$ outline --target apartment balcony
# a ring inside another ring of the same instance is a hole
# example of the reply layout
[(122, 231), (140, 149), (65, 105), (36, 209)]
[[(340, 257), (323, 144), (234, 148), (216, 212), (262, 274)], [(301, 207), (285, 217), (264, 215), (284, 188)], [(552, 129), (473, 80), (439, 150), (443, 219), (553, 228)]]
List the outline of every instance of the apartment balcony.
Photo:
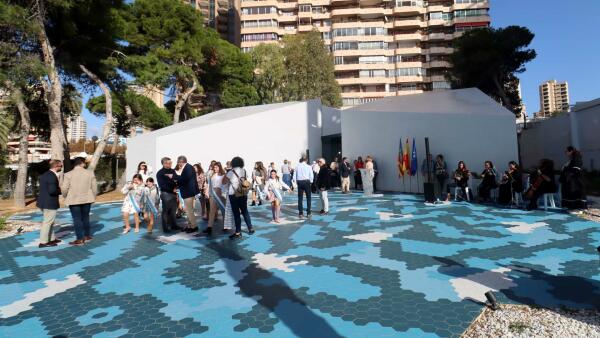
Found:
[(490, 21), (490, 16), (488, 15), (483, 15), (481, 16), (461, 17), (455, 17), (454, 20), (454, 24), (459, 23), (466, 23), (475, 22), (479, 23), (481, 22), (485, 22), (489, 23)]
[(291, 22), (295, 22), (298, 20), (298, 16), (296, 15), (282, 15), (277, 18), (278, 22), (282, 23), (287, 22), (287, 23)]
[(429, 76), (425, 78), (425, 82), (440, 82), (447, 81), (446, 77), (443, 75), (432, 75), (434, 76)]
[(423, 67), (426, 68), (450, 68), (451, 66), (449, 62), (447, 61), (431, 61), (423, 64)]
[(298, 33), (298, 29), (297, 28), (291, 29), (286, 29), (280, 28), (278, 31), (278, 33), (280, 36), (285, 35), (293, 35)]
[(395, 77), (390, 77), (391, 81), (390, 83), (398, 84), (405, 83), (417, 83), (424, 82), (425, 77), (423, 76), (399, 76)]
[(395, 7), (393, 8), (393, 12), (394, 14), (413, 15), (420, 15), (426, 13), (426, 8), (419, 6), (404, 6), (400, 7)]
[(416, 61), (417, 62), (397, 62), (394, 64), (393, 64), (395, 68), (423, 68), (425, 64), (425, 63), (420, 62)]
[(298, 32), (309, 32), (318, 27), (316, 27), (311, 24), (299, 24), (298, 27)]
[(330, 19), (331, 15), (332, 14), (328, 12), (326, 13), (312, 13), (312, 14), (311, 18), (314, 20), (319, 20)]
[(298, 12), (298, 18), (304, 18), (308, 19), (312, 17), (312, 12)]
[(298, 0), (297, 4), (309, 4), (313, 6), (328, 6), (330, 5), (330, 1), (328, 0)]
[(278, 33), (279, 29), (277, 26), (270, 26), (268, 27), (250, 27), (252, 28), (245, 27), (247, 28), (242, 27), (240, 31), (240, 34), (244, 34), (265, 33)]
[(457, 10), (476, 9), (482, 9), (489, 8), (490, 6), (489, 2), (484, 2), (482, 3), (460, 4), (455, 4), (452, 6), (452, 10)]
[(355, 49), (351, 50), (337, 50), (333, 51), (333, 55), (336, 56), (378, 56), (382, 55), (387, 56), (392, 56), (393, 54), (393, 50), (381, 49)]
[(242, 41), (240, 47), (243, 48), (251, 47), (255, 47), (260, 44), (267, 43), (277, 44), (280, 41), (276, 40), (266, 40), (264, 41)]
[(432, 5), (427, 7), (427, 13), (436, 12), (444, 12), (444, 10), (448, 11), (449, 6), (439, 5)]
[(241, 14), (240, 19), (242, 21), (246, 21), (251, 20), (249, 21), (258, 20), (272, 20), (270, 19), (277, 20), (280, 16), (276, 13), (268, 13), (266, 14)]
[(393, 27), (398, 28), (416, 28), (425, 27), (427, 23), (419, 19), (414, 19), (404, 20), (398, 19), (396, 18), (393, 23)]
[(362, 70), (383, 69), (390, 70), (394, 68), (394, 65), (389, 63), (353, 63), (351, 64), (339, 64), (334, 66), (335, 71), (357, 71)]
[(431, 33), (431, 34), (423, 36), (423, 40), (426, 41), (449, 40), (453, 40), (454, 36), (453, 34), (449, 33), (448, 34), (444, 33)]
[(358, 8), (357, 11), (359, 16), (363, 18), (374, 18), (381, 17), (385, 15), (390, 16), (392, 15), (393, 11), (391, 8), (389, 9), (381, 7), (370, 7), (366, 8)]
[(373, 35), (367, 36), (363, 35), (357, 36), (359, 35), (354, 35), (352, 36), (333, 36), (332, 38), (335, 42), (352, 41), (356, 41), (358, 40), (362, 42), (375, 41), (393, 42), (393, 36), (387, 35)]
[(394, 92), (396, 96), (409, 95), (422, 93), (425, 92), (421, 89), (417, 89), (415, 90), (400, 90), (396, 92)]
[(427, 26), (431, 27), (432, 26), (450, 26), (454, 24), (455, 23), (451, 20), (435, 19), (437, 20), (431, 20), (427, 21)]
[(354, 15), (358, 14), (359, 10), (358, 8), (354, 7), (350, 8), (334, 9), (331, 10), (331, 15), (332, 17), (343, 16), (347, 16)]
[(450, 47), (429, 47), (431, 48), (424, 49), (422, 50), (422, 54), (449, 54), (453, 53), (454, 49)]
[(298, 2), (278, 2), (277, 4), (277, 8), (282, 9), (294, 9), (298, 7)]
[(398, 55), (417, 54), (418, 54), (422, 53), (422, 49), (419, 47), (405, 47), (401, 48), (398, 48), (394, 49), (394, 53)]
[(218, 0), (217, 2), (219, 7), (223, 7), (227, 8), (229, 7), (229, 3), (228, 0)]
[(240, 8), (259, 7), (265, 7), (269, 6), (280, 7), (282, 7), (278, 5), (281, 4), (276, 0), (268, 0), (264, 1), (245, 1), (241, 2), (241, 4)]
[(366, 22), (362, 21), (356, 22), (336, 22), (332, 23), (332, 28), (336, 29), (339, 28), (350, 28), (369, 27), (373, 27), (390, 28), (392, 27), (391, 23), (386, 23), (382, 20), (380, 21), (370, 21)]
[(350, 78), (341, 78), (337, 79), (338, 84), (341, 85), (351, 85), (355, 84), (372, 85), (383, 85), (387, 83), (390, 83), (390, 79), (386, 77), (352, 77)]
[(378, 98), (390, 96), (395, 96), (395, 92), (377, 91), (355, 91), (353, 92), (342, 92), (341, 94), (342, 98), (367, 98), (376, 97)]
[(412, 41), (414, 40), (419, 41), (423, 40), (424, 35), (423, 35), (420, 33), (413, 33), (409, 34), (395, 34), (393, 37), (395, 42), (396, 41)]

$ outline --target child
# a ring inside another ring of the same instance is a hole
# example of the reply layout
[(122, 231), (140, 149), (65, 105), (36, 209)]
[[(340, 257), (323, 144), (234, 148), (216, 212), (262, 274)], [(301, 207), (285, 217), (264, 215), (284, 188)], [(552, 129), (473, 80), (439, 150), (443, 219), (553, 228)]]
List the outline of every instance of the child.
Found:
[(160, 199), (158, 190), (156, 186), (153, 178), (147, 178), (146, 182), (145, 195), (144, 214), (144, 218), (147, 223), (147, 233), (152, 234), (154, 222), (155, 219), (158, 214), (158, 210)]
[(280, 210), (283, 197), (282, 189), (284, 188), (290, 191), (290, 187), (285, 183), (280, 180), (275, 170), (271, 170), (270, 174), (270, 178), (265, 185), (264, 191), (268, 194), (268, 198), (271, 202), (273, 221), (276, 223), (280, 223)]
[(122, 234), (127, 234), (131, 229), (129, 221), (130, 214), (133, 214), (135, 223), (135, 233), (139, 232), (139, 224), (140, 222), (139, 213), (143, 211), (143, 204), (145, 197), (145, 188), (143, 184), (143, 180), (141, 174), (135, 174), (132, 180), (125, 185), (122, 190), (122, 193), (126, 195), (124, 199), (122, 208), (121, 209), (125, 226)]

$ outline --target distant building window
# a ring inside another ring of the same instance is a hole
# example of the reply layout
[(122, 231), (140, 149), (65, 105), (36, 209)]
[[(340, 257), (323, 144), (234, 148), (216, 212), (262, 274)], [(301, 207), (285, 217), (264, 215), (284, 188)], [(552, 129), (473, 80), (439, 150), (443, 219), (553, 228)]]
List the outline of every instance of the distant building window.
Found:
[(451, 89), (451, 84), (445, 81), (435, 81), (433, 82), (432, 83), (432, 87), (434, 90), (439, 89)]
[(488, 14), (488, 10), (486, 9), (470, 9), (466, 10), (458, 10), (454, 11), (454, 17), (459, 18), (478, 16), (484, 16)]

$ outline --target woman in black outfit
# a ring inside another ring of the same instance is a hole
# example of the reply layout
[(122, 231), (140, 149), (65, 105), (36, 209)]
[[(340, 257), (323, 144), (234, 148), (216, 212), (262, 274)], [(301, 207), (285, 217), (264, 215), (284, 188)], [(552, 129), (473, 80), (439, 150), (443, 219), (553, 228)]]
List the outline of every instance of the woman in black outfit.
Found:
[(468, 186), (468, 184), (470, 173), (465, 164), (464, 161), (459, 161), (457, 169), (454, 172), (454, 178), (456, 186), (460, 188), (462, 192), (463, 200), (471, 200), (467, 193), (466, 189)]
[(518, 165), (515, 161), (509, 161), (509, 170), (505, 172), (502, 178), (502, 182), (499, 188), (499, 198), (498, 203), (503, 205), (507, 205), (511, 203), (516, 204), (515, 199), (516, 194), (523, 192), (523, 183), (522, 172)]
[(568, 209), (586, 209), (586, 200), (581, 166), (583, 165), (581, 153), (570, 145), (566, 150), (566, 154), (570, 160), (563, 166), (559, 180), (562, 186), (561, 192), (562, 202), (561, 206)]
[(483, 203), (491, 201), (491, 190), (496, 189), (498, 185), (496, 180), (497, 174), (492, 162), (490, 161), (485, 161), (484, 165), (484, 169), (480, 175), (481, 180), (482, 180), (478, 187), (478, 195), (479, 201)]
[(550, 193), (555, 193), (557, 190), (557, 186), (555, 181), (554, 168), (554, 164), (552, 160), (546, 159), (542, 159), (537, 170), (530, 175), (530, 186), (528, 192), (531, 195), (529, 199), (528, 210), (532, 210), (537, 208), (537, 201), (543, 194)]

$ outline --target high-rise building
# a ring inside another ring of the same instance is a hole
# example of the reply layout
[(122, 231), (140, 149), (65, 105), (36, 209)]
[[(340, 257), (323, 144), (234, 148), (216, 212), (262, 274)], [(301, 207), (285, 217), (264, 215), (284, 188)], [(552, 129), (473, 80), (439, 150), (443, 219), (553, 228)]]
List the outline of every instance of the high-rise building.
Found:
[(74, 117), (68, 118), (67, 129), (67, 138), (69, 142), (76, 142), (82, 139), (85, 140), (87, 135), (87, 123), (81, 114)]
[(540, 106), (540, 116), (545, 117), (557, 112), (565, 112), (569, 111), (569, 103), (568, 82), (558, 82), (555, 80), (550, 80), (543, 83), (539, 86)]
[(490, 26), (489, 0), (397, 0), (393, 1), (373, 0), (266, 0), (266, 1), (241, 1), (241, 48), (247, 52), (260, 43), (278, 43), (284, 35), (318, 30), (334, 55), (336, 77), (341, 87), (344, 106), (356, 105), (384, 97), (433, 90), (446, 89), (450, 87), (444, 76), (449, 66), (448, 57), (453, 51), (451, 42), (466, 30)]
[(128, 87), (134, 92), (139, 95), (145, 96), (153, 101), (158, 107), (163, 108), (165, 103), (164, 100), (165, 95), (163, 90), (156, 86), (144, 86), (132, 85)]
[(184, 2), (189, 2), (191, 6), (200, 11), (204, 20), (206, 26), (215, 29), (220, 35), (224, 39), (238, 46), (239, 46), (239, 15), (237, 11), (239, 7), (239, 0), (184, 0)]

